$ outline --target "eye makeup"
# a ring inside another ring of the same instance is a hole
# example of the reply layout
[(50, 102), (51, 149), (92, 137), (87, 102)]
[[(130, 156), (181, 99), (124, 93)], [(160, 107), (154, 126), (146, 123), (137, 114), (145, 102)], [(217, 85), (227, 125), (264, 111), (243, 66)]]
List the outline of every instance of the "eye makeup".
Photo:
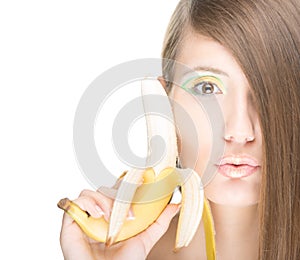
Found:
[(198, 75), (187, 80), (182, 84), (181, 88), (182, 88), (190, 93), (194, 95), (203, 95), (203, 96), (215, 94), (226, 94), (227, 92), (226, 88), (221, 79), (213, 75), (209, 75), (205, 74), (203, 75)]

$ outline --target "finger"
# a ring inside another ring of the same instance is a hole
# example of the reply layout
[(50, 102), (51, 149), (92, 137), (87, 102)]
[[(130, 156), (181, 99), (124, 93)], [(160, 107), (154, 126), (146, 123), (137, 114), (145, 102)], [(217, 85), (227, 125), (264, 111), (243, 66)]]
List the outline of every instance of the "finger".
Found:
[(88, 197), (106, 213), (109, 213), (111, 210), (113, 204), (113, 200), (105, 195), (104, 193), (88, 190), (84, 190), (80, 193), (79, 198), (84, 197)]
[(73, 223), (73, 219), (65, 212), (64, 212), (62, 220), (62, 228), (67, 227)]
[(180, 208), (180, 205), (176, 204), (169, 204), (156, 221), (148, 228), (142, 233), (141, 233), (139, 238), (141, 239), (145, 247), (145, 252), (147, 256), (152, 248), (156, 243), (165, 233), (168, 229), (170, 223), (172, 219), (178, 212)]
[[(103, 186), (102, 186), (98, 188), (97, 191), (103, 193), (110, 198), (114, 198), (115, 199), (117, 194), (117, 190), (114, 188), (110, 188)], [(133, 211), (132, 206), (131, 206), (128, 212), (127, 220), (133, 220), (135, 217)]]
[[(74, 219), (67, 214), (68, 211), (66, 211), (63, 217), (60, 238), (61, 243), (68, 241), (83, 241), (87, 242), (88, 238)], [(82, 196), (72, 201), (72, 203), (76, 204), (79, 207), (93, 217), (97, 218), (105, 216), (105, 214), (103, 210), (98, 206), (96, 202), (92, 197)]]
[(94, 200), (94, 198), (85, 196), (82, 196), (72, 201), (74, 203), (79, 206), (82, 210), (86, 211), (90, 215), (95, 218), (99, 218), (104, 216), (105, 215), (109, 215), (109, 210), (106, 210), (104, 209), (99, 201)]

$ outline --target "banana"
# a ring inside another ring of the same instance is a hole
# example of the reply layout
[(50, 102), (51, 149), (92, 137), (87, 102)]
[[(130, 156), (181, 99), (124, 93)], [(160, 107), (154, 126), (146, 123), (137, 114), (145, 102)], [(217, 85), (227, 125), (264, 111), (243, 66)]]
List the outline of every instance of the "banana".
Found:
[[(170, 183), (175, 188), (178, 181), (178, 177), (173, 168), (167, 168), (162, 171), (160, 175), (156, 177), (152, 167), (144, 171), (143, 178), (144, 183), (137, 190), (132, 201), (137, 201), (137, 203), (132, 204), (132, 209), (134, 213), (134, 219), (126, 219), (118, 236), (114, 242), (118, 242), (132, 237), (145, 229), (155, 221), (166, 206), (170, 200), (172, 193), (170, 191), (169, 195), (149, 203), (138, 203), (140, 201), (147, 201), (155, 196), (155, 192), (149, 184), (154, 183), (166, 178), (166, 181), (161, 181), (157, 187), (161, 193), (166, 190), (171, 190)], [(78, 206), (67, 198), (66, 198), (59, 201), (58, 206), (59, 207), (67, 212), (77, 223), (88, 236), (99, 242), (107, 242), (106, 235), (107, 237), (108, 224), (103, 217), (99, 218), (95, 218), (89, 215), (88, 212), (84, 211)]]
[[(159, 95), (167, 100), (167, 95), (159, 81), (149, 80), (142, 81), (142, 94), (147, 126), (148, 144), (154, 136), (160, 136), (165, 142), (165, 149), (163, 158), (160, 158), (159, 163), (146, 169), (131, 169), (120, 177), (121, 181), (116, 193), (116, 198), (114, 202), (110, 218), (108, 223), (102, 218), (94, 218), (84, 211), (73, 202), (66, 198), (61, 200), (57, 205), (72, 217), (87, 235), (97, 241), (106, 243), (108, 245), (125, 240), (136, 235), (149, 227), (159, 216), (170, 201), (175, 188), (181, 186), (182, 199), (175, 244), (175, 250), (188, 245), (191, 241), (199, 225), (204, 210), (205, 221), (204, 223), (206, 235), (206, 248), (211, 251), (207, 255), (209, 260), (215, 259), (215, 247), (212, 216), (209, 210), (208, 202), (204, 198), (204, 190), (199, 176), (193, 169), (180, 169), (176, 168), (177, 147), (176, 130), (173, 122), (171, 105), (167, 102), (164, 102), (164, 113), (167, 113), (169, 119), (148, 113), (154, 104), (147, 97), (154, 95)], [(147, 165), (153, 161), (156, 151), (151, 151), (149, 144)], [(130, 207), (134, 215), (134, 219), (128, 219), (127, 217)]]

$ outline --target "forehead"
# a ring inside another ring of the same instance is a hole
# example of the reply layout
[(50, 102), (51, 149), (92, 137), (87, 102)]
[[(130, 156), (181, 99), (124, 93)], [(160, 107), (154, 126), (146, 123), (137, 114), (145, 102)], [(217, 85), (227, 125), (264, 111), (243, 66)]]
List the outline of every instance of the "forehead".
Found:
[(196, 33), (187, 32), (181, 44), (179, 52), (177, 57), (177, 61), (186, 65), (192, 69), (203, 68), (212, 68), (217, 71), (221, 71), (225, 73), (229, 77), (233, 79), (240, 80), (245, 80), (244, 74), (242, 70), (230, 52), (223, 46), (219, 43), (209, 38)]

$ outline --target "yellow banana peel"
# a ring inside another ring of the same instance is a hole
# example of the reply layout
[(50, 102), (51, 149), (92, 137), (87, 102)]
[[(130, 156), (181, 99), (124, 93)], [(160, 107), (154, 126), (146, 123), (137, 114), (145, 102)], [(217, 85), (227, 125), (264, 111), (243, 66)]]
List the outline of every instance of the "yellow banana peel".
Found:
[(205, 236), (206, 242), (206, 251), (207, 259), (210, 260), (215, 260), (216, 258), (216, 253), (215, 236), (215, 232), (212, 214), (211, 211), (208, 200), (206, 198), (204, 201), (204, 207), (202, 219), (204, 227)]

